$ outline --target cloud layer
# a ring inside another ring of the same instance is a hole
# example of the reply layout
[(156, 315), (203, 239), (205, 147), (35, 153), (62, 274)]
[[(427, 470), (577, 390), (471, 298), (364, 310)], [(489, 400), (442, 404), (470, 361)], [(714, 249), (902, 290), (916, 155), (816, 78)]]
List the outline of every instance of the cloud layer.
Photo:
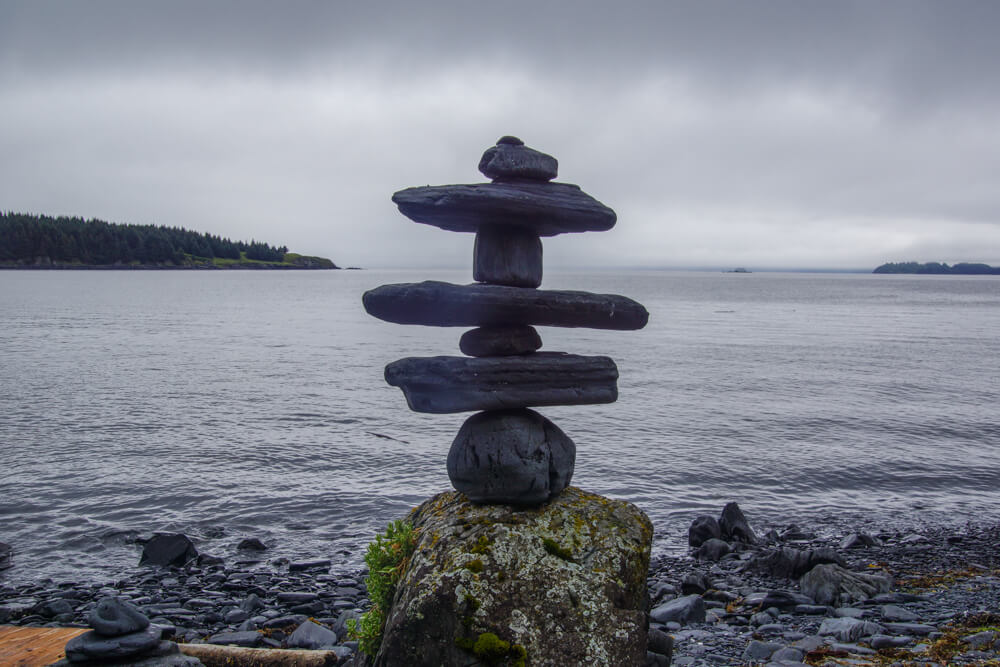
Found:
[(887, 260), (1000, 261), (1000, 112), (999, 41), (1000, 5), (991, 2), (933, 3), (521, 3), (250, 3), (8, 2), (0, 6), (0, 209), (184, 226), (240, 238), (257, 238), (364, 266), (467, 266), (471, 261), (472, 238), (410, 223), (396, 212), (388, 196), (408, 185), (482, 181), (475, 167), (482, 151), (502, 134), (515, 134), (560, 159), (560, 180), (574, 182), (618, 211), (620, 223), (611, 233), (546, 239), (547, 266), (718, 266), (868, 268)]

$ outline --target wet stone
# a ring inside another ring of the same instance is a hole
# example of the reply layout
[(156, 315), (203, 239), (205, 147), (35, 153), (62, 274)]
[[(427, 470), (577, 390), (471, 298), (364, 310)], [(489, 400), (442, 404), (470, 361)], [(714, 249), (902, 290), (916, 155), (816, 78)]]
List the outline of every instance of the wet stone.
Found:
[(571, 482), (575, 462), (575, 445), (558, 427), (537, 412), (525, 410), (483, 412), (472, 416), (464, 423), (453, 443), (448, 455), (447, 468), (453, 487), (478, 503), (539, 504), (557, 495)]
[(478, 282), (519, 287), (536, 288), (541, 284), (543, 272), (543, 250), (541, 241), (538, 235), (529, 230), (519, 227), (507, 225), (487, 225), (480, 228), (476, 235), (473, 256), (473, 278)]
[(513, 325), (509, 326), (501, 326), (481, 327), (467, 331), (462, 336), (459, 343), (460, 350), (467, 355), (475, 357), (500, 356), (508, 356), (526, 354), (534, 352), (541, 348), (542, 342), (537, 330), (533, 327), (526, 325)]
[(124, 635), (143, 630), (150, 625), (149, 619), (134, 605), (120, 598), (109, 597), (101, 599), (87, 617), (89, 626), (98, 634), (109, 637)]
[(159, 645), (161, 634), (160, 627), (150, 626), (142, 630), (114, 637), (102, 636), (95, 631), (91, 631), (73, 638), (67, 642), (65, 649), (66, 656), (70, 662), (80, 662), (88, 660), (112, 660), (137, 655), (148, 651)]

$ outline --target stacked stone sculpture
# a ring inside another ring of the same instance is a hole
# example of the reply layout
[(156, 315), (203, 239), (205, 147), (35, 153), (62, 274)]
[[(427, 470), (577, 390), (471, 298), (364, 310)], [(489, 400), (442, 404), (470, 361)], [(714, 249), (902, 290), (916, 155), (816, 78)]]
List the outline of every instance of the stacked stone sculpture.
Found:
[(616, 213), (573, 185), (551, 182), (557, 175), (557, 159), (525, 146), (521, 140), (506, 135), (484, 153), (478, 168), (492, 183), (415, 187), (396, 192), (392, 198), (402, 213), (414, 221), (448, 230), (475, 233), (473, 277), (477, 284), (460, 285), (438, 282), (384, 285), (365, 293), (362, 300), (368, 313), (390, 323), (474, 327), (462, 335), (459, 345), (466, 357), (446, 356), (401, 359), (385, 367), (386, 382), (401, 388), (412, 410), (429, 413), (479, 411), (463, 424), (448, 453), (447, 468), (453, 486), (476, 503), (540, 504), (558, 495), (571, 481), (575, 460), (575, 444), (557, 426), (529, 407), (610, 403), (617, 399), (618, 369), (611, 358), (540, 351), (541, 339), (533, 325), (628, 330), (644, 328), (649, 316), (643, 305), (622, 296), (538, 289), (542, 281), (542, 238), (565, 233), (609, 230), (616, 222)]

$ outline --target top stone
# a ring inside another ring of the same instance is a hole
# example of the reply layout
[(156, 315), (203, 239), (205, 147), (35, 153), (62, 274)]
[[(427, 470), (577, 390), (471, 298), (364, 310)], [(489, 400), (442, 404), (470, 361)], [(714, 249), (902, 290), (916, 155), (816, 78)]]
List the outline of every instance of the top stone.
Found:
[(558, 162), (554, 157), (529, 148), (518, 137), (504, 136), (492, 147), (486, 150), (479, 164), (479, 171), (495, 181), (526, 180), (548, 182), (557, 176)]

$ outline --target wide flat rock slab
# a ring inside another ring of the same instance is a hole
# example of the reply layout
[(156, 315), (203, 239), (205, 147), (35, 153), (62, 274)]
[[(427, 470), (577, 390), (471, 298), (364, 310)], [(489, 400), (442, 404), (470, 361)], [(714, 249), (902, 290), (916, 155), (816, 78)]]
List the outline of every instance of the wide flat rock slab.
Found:
[(419, 357), (405, 358), (389, 364), (384, 371), (387, 383), (401, 388), (411, 409), (418, 412), (433, 413), (449, 413), (559, 405), (575, 405), (610, 403), (616, 401), (618, 370), (613, 360), (605, 356), (584, 356), (553, 352), (540, 352), (523, 356), (474, 358), (453, 356)]
[(496, 285), (459, 285), (436, 281), (425, 281), (420, 283), (411, 283), (383, 285), (363, 294), (363, 304), (369, 314), (383, 320), (399, 324), (414, 324), (434, 326), (493, 326), (519, 324), (622, 330), (642, 329), (648, 323), (648, 312), (640, 303), (623, 296), (564, 290), (542, 290)]
[(450, 231), (477, 232), (481, 225), (514, 225), (529, 229), (540, 236), (552, 236), (564, 233), (595, 231), (606, 231), (616, 224), (616, 215), (613, 210), (582, 191), (579, 186), (563, 183), (517, 182), (412, 187), (394, 193), (392, 200), (405, 216), (416, 222), (432, 225)]

